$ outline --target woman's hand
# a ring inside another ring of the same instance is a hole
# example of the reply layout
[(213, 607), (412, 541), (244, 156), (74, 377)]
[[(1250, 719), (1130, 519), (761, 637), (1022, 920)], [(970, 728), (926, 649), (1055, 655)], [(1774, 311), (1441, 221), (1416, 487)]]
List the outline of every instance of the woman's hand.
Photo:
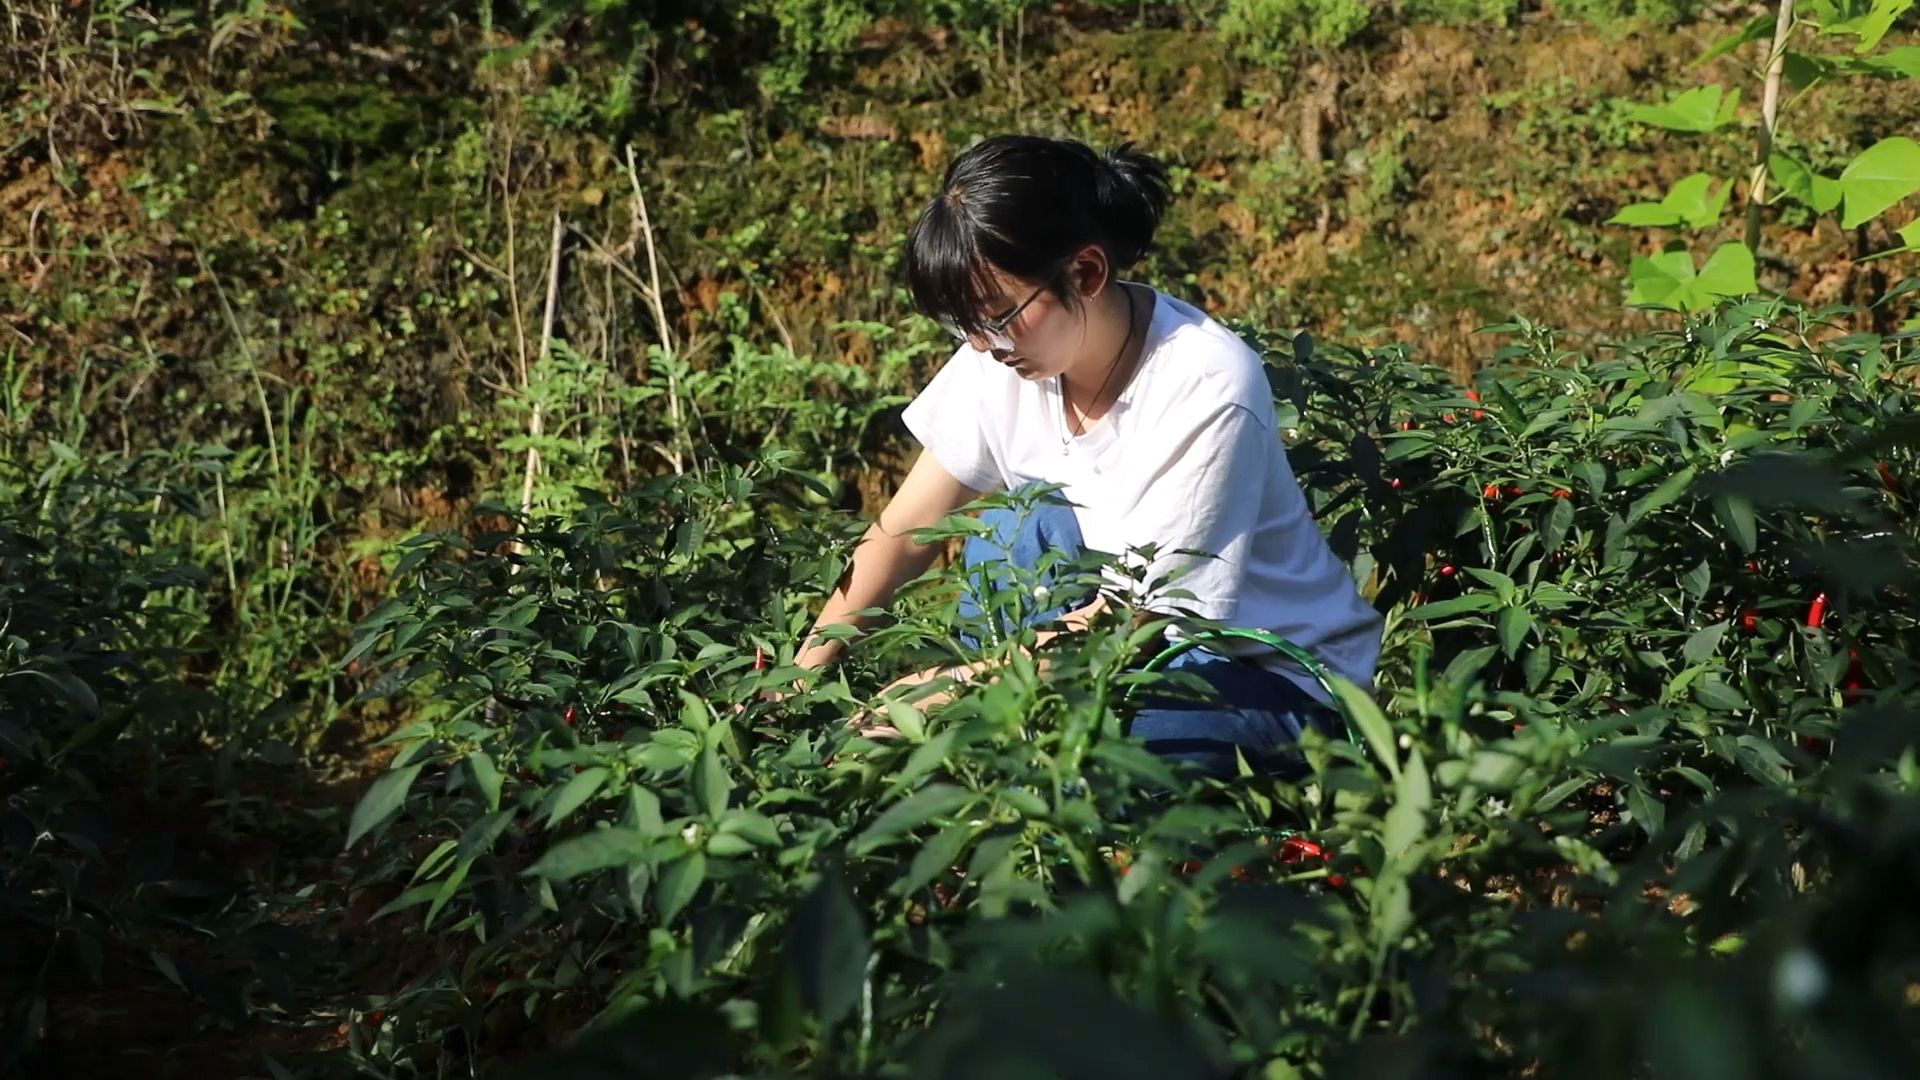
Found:
[[(949, 703), (954, 695), (946, 689), (915, 694), (918, 690), (943, 677), (963, 684), (973, 675), (973, 665), (956, 667), (936, 667), (908, 674), (887, 685), (876, 696), (880, 709), (884, 709), (885, 703), (897, 699), (908, 701), (921, 711), (928, 711)], [(860, 710), (846, 724), (867, 738), (890, 739), (903, 737), (898, 729), (880, 719), (874, 707)]]

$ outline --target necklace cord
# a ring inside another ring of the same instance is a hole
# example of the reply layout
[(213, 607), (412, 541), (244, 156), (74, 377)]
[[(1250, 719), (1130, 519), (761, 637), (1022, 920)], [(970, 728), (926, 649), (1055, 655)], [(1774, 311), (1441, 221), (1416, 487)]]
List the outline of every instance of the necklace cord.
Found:
[[(1127, 329), (1125, 337), (1091, 403), (1085, 411), (1090, 411), (1097, 407), (1134, 337), (1136, 313), (1132, 292), (1122, 283), (1123, 294), (1127, 302)], [(1073, 438), (1085, 434), (1084, 421), (1076, 431), (1072, 419), (1068, 391), (1063, 375), (1060, 379), (1063, 416), (1069, 434), (1063, 441), (1063, 446)]]

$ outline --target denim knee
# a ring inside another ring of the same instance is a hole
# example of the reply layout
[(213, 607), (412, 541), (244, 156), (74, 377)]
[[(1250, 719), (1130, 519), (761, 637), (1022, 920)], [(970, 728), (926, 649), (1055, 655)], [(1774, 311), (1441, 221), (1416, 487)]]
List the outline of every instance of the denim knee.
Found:
[[(1075, 605), (1072, 597), (1062, 596), (1059, 603), (1051, 603), (1060, 575), (1052, 566), (1041, 570), (1042, 556), (1053, 551), (1059, 559), (1072, 559), (1083, 550), (1083, 538), (1072, 507), (1056, 496), (1049, 495), (989, 509), (979, 517), (986, 530), (969, 538), (963, 548), (965, 583), (957, 612), (963, 620), (981, 616), (992, 593), (1018, 586), (1045, 587), (1048, 592), (1035, 595), (1035, 605), (1025, 610), (1018, 625), (1035, 626), (1050, 622)], [(972, 635), (961, 634), (963, 644), (976, 649), (979, 643)], [(997, 628), (1003, 634), (1013, 628), (1004, 624)], [(1022, 495), (1027, 489), (1022, 487), (1011, 494)]]

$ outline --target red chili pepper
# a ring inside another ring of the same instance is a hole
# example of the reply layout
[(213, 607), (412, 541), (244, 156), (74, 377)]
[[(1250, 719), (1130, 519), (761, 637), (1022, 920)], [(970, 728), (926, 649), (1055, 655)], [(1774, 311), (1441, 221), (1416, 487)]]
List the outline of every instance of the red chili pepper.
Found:
[(1404, 485), (1403, 479), (1396, 477), (1389, 480), (1389, 486), (1391, 490), (1400, 490)]
[(1343, 875), (1337, 874), (1329, 874), (1325, 880), (1328, 886), (1335, 888), (1344, 888), (1347, 883), (1347, 879)]
[(1325, 859), (1325, 853), (1321, 846), (1307, 837), (1296, 835), (1285, 838), (1275, 856), (1283, 864), (1294, 864), (1310, 859)]
[(1805, 625), (1810, 628), (1820, 628), (1824, 624), (1828, 602), (1828, 595), (1825, 591), (1815, 596), (1810, 605), (1806, 617)]
[(1849, 662), (1841, 686), (1841, 696), (1844, 704), (1851, 705), (1857, 702), (1868, 688), (1858, 649), (1849, 649)]
[(1180, 865), (1179, 872), (1183, 875), (1191, 875), (1199, 872), (1202, 868), (1203, 864), (1197, 860), (1187, 860)]
[(1234, 880), (1242, 882), (1252, 881), (1252, 876), (1246, 868), (1241, 866), (1236, 866), (1231, 869), (1230, 873)]
[(576, 722), (576, 709), (572, 706), (568, 706), (565, 710), (563, 716), (563, 722), (569, 726), (574, 726)]
[(1437, 569), (1440, 576), (1444, 578), (1452, 578), (1457, 574), (1458, 568), (1452, 564), (1443, 564)]
[(1877, 472), (1885, 490), (1892, 494), (1900, 495), (1900, 485), (1885, 462), (1876, 462)]
[(1824, 753), (1830, 744), (1828, 740), (1812, 736), (1800, 736), (1797, 741), (1799, 748), (1806, 752), (1813, 754)]
[[(1477, 390), (1469, 389), (1466, 392), (1466, 396), (1470, 401), (1477, 402), (1481, 401), (1481, 397)], [(1476, 421), (1484, 420), (1486, 415), (1485, 411), (1477, 408), (1472, 411), (1472, 419)]]
[(1487, 484), (1483, 489), (1482, 493), (1484, 498), (1491, 501), (1497, 501), (1500, 496), (1500, 487), (1496, 484)]
[(377, 1025), (384, 1021), (385, 1015), (383, 1011), (376, 1010), (368, 1014), (368, 1019), (370, 1023)]
[(1450, 412), (1443, 415), (1443, 419), (1445, 423), (1451, 425), (1456, 422), (1456, 415)]
[(1573, 496), (1569, 489), (1561, 488), (1557, 488), (1552, 492), (1552, 497), (1556, 499), (1569, 499)]
[(1522, 488), (1516, 484), (1512, 484), (1507, 487), (1506, 492), (1507, 496), (1511, 498), (1519, 498), (1523, 493)]
[(1741, 614), (1740, 625), (1744, 632), (1753, 633), (1757, 631), (1759, 623), (1757, 611), (1753, 609), (1748, 609)]
[(1479, 402), (1481, 398), (1477, 390), (1473, 389), (1467, 389), (1464, 394), (1470, 401)]
[(756, 645), (754, 668), (757, 671), (765, 670), (768, 665), (767, 658), (763, 647)]
[(1403, 432), (1414, 430), (1415, 426), (1414, 422), (1410, 420), (1403, 420), (1399, 426), (1399, 430)]
[(1758, 559), (1748, 559), (1745, 563), (1745, 569), (1749, 572), (1758, 573), (1761, 569), (1761, 565)]

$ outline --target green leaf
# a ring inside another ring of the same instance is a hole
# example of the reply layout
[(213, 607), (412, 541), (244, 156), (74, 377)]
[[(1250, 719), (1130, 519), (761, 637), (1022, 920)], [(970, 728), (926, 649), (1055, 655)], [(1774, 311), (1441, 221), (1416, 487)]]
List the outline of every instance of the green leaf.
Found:
[(1358, 729), (1378, 759), (1396, 779), (1400, 771), (1392, 728), (1377, 702), (1368, 693), (1345, 679), (1335, 676), (1331, 682), (1353, 726)]
[(475, 860), (468, 858), (460, 860), (454, 871), (441, 885), (423, 920), (423, 929), (430, 928), (438, 915), (452, 899), (466, 880)]
[(1787, 154), (1775, 152), (1769, 156), (1768, 167), (1786, 192), (1818, 213), (1829, 212), (1839, 206), (1842, 198), (1842, 188), (1837, 181), (1814, 172), (1811, 168)]
[(1920, 78), (1920, 46), (1902, 46), (1876, 56), (1865, 58), (1861, 63), (1873, 72), (1887, 78)]
[(1853, 160), (1842, 173), (1839, 180), (1845, 204), (1841, 226), (1851, 229), (1871, 219), (1920, 188), (1920, 144), (1901, 135), (1881, 140)]
[(1731, 624), (1723, 621), (1701, 629), (1691, 635), (1682, 650), (1683, 659), (1690, 665), (1704, 664), (1715, 655)]
[(1682, 222), (1694, 228), (1704, 228), (1713, 224), (1718, 218), (1730, 196), (1732, 181), (1726, 181), (1714, 189), (1711, 177), (1704, 173), (1695, 173), (1678, 181), (1663, 199), (1662, 204), (1673, 210)]
[(544, 828), (551, 829), (594, 795), (611, 773), (606, 767), (592, 767), (572, 776), (556, 795)]
[(1607, 223), (1637, 226), (1671, 226), (1684, 224), (1694, 228), (1703, 228), (1711, 225), (1717, 220), (1729, 197), (1732, 186), (1731, 181), (1721, 184), (1716, 192), (1713, 188), (1712, 177), (1705, 173), (1694, 173), (1676, 182), (1659, 203), (1640, 203), (1626, 206)]
[(561, 882), (592, 872), (629, 863), (644, 851), (648, 839), (637, 830), (617, 827), (597, 829), (562, 842), (548, 849), (524, 874)]
[(1748, 295), (1758, 291), (1753, 254), (1743, 243), (1732, 242), (1717, 247), (1700, 271), (1695, 285), (1700, 294), (1700, 307), (1712, 306), (1714, 300)]
[(491, 758), (485, 751), (475, 751), (466, 758), (466, 763), (477, 787), (487, 804), (489, 811), (498, 810), (500, 799), (502, 780), (501, 775)]
[(1920, 217), (1918, 217), (1896, 232), (1906, 246), (1910, 248), (1920, 247)]
[(778, 827), (774, 821), (755, 811), (743, 807), (728, 811), (718, 825), (718, 830), (721, 834), (741, 836), (757, 846), (774, 847), (780, 844)]
[(1410, 888), (1404, 875), (1394, 874), (1381, 878), (1371, 893), (1368, 912), (1374, 941), (1379, 947), (1389, 947), (1400, 939), (1412, 925)]
[(1634, 257), (1630, 263), (1629, 277), (1632, 287), (1628, 300), (1629, 304), (1638, 305), (1644, 304), (1680, 307), (1679, 301), (1675, 299), (1691, 286), (1697, 275), (1692, 255), (1683, 249), (1664, 251), (1648, 257)]
[(1695, 699), (1707, 707), (1720, 711), (1734, 711), (1746, 707), (1747, 703), (1745, 696), (1736, 688), (1728, 684), (1716, 675), (1708, 675), (1697, 681), (1693, 687)]
[(1527, 636), (1534, 628), (1534, 619), (1524, 607), (1514, 606), (1503, 609), (1498, 620), (1498, 631), (1501, 647), (1509, 658), (1517, 656), (1519, 648)]
[(1550, 513), (1544, 541), (1545, 550), (1549, 552), (1558, 550), (1562, 546), (1573, 521), (1574, 513), (1571, 499), (1556, 499), (1553, 508)]
[(702, 752), (696, 765), (693, 780), (693, 792), (709, 819), (717, 820), (725, 813), (731, 792), (731, 783), (715, 746), (709, 744)]
[(442, 842), (419, 863), (409, 880), (410, 885), (425, 878), (429, 879), (436, 874), (445, 858), (453, 853), (460, 845), (458, 840), (449, 839)]
[(1744, 295), (1757, 291), (1752, 253), (1742, 244), (1729, 242), (1716, 249), (1704, 267), (1696, 270), (1690, 253), (1682, 248), (1670, 249), (1649, 257), (1635, 257), (1630, 265), (1629, 276), (1632, 286), (1628, 302), (1635, 305), (1655, 305), (1690, 311), (1713, 307), (1719, 299)]
[(829, 874), (804, 898), (795, 913), (787, 944), (790, 971), (797, 984), (804, 1005), (816, 1014), (823, 1026), (831, 1026), (852, 1009), (860, 999), (871, 953), (866, 927), (846, 887), (837, 874)]
[(1743, 496), (1727, 494), (1717, 494), (1713, 500), (1715, 512), (1730, 536), (1743, 553), (1752, 554), (1757, 548), (1757, 529), (1752, 501)]
[(346, 847), (350, 849), (363, 835), (382, 824), (399, 809), (424, 764), (412, 764), (386, 774), (374, 783), (356, 806), (351, 817)]
[(629, 826), (638, 832), (643, 839), (652, 840), (665, 836), (666, 828), (658, 796), (648, 788), (636, 783), (628, 788), (628, 806), (627, 819)]
[(907, 874), (890, 889), (896, 895), (905, 896), (923, 887), (936, 876), (952, 868), (979, 829), (962, 821), (944, 829), (925, 845), (915, 856)]
[(1776, 17), (1770, 12), (1754, 16), (1737, 31), (1720, 39), (1693, 61), (1691, 67), (1710, 61), (1752, 42), (1770, 40), (1773, 36)]
[(971, 792), (949, 784), (931, 784), (894, 804), (881, 814), (852, 844), (854, 854), (865, 854), (893, 841), (936, 816), (953, 813), (971, 804), (977, 797)]
[(667, 865), (660, 876), (659, 884), (654, 896), (661, 922), (668, 923), (685, 908), (705, 881), (707, 858), (701, 851), (693, 851)]
[(1530, 693), (1537, 693), (1550, 671), (1552, 659), (1551, 648), (1545, 644), (1539, 644), (1529, 650), (1523, 663), (1523, 667), (1527, 688)]
[(1821, 34), (1855, 34), (1861, 39), (1855, 47), (1856, 54), (1865, 54), (1877, 46), (1900, 17), (1913, 6), (1914, 0), (1876, 0), (1868, 12), (1854, 18), (1825, 25), (1821, 29)]
[(1660, 105), (1637, 105), (1627, 111), (1627, 119), (1675, 131), (1702, 133), (1712, 131), (1731, 121), (1741, 95), (1738, 87), (1728, 94), (1717, 83), (1686, 90)]
[(1697, 470), (1695, 466), (1688, 466), (1671, 476), (1653, 491), (1637, 500), (1630, 506), (1626, 521), (1629, 526), (1638, 522), (1649, 514), (1672, 503), (1684, 493), (1692, 483)]
[(1607, 220), (1606, 224), (1634, 227), (1667, 227), (1679, 225), (1683, 219), (1678, 212), (1662, 203), (1643, 202), (1626, 205)]
[(1788, 49), (1783, 59), (1783, 74), (1788, 83), (1798, 90), (1803, 91), (1843, 70), (1838, 58), (1825, 55), (1805, 53), (1797, 50)]
[(1466, 595), (1415, 607), (1406, 612), (1406, 618), (1417, 620), (1437, 620), (1468, 612), (1481, 612), (1490, 610), (1498, 603), (1493, 596), (1485, 593), (1471, 593)]

